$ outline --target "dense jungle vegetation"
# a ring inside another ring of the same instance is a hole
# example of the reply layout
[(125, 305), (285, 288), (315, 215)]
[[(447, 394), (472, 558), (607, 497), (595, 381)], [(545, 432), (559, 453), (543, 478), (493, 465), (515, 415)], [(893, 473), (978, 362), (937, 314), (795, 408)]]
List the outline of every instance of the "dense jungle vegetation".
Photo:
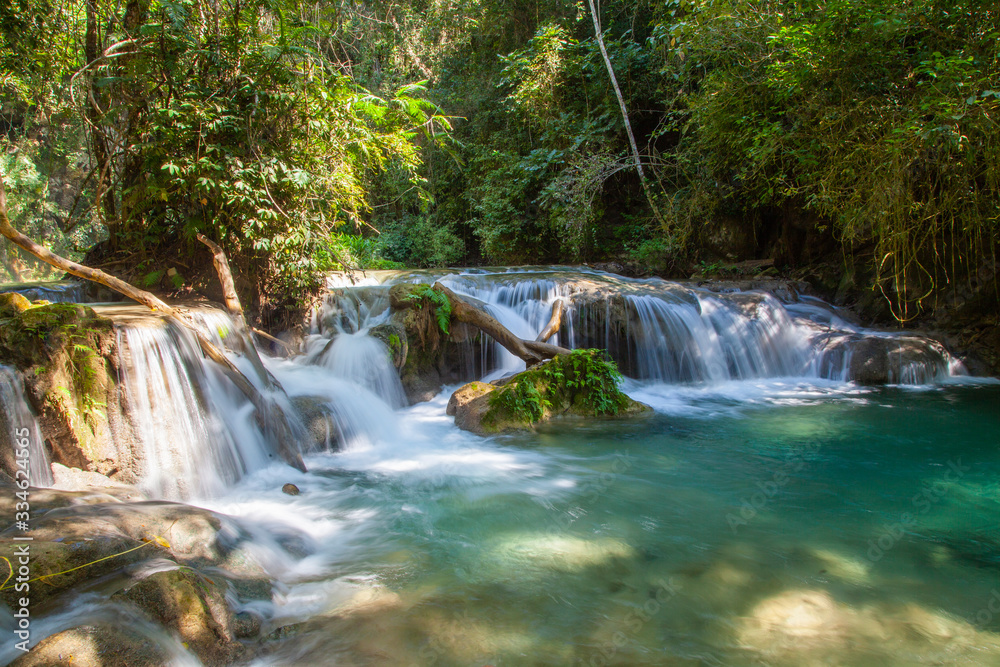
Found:
[[(193, 237), (203, 232), (227, 248), (257, 316), (267, 320), (317, 287), (320, 273), (333, 268), (614, 261), (636, 270), (672, 277), (723, 269), (743, 260), (774, 259), (776, 270), (814, 279), (832, 292), (851, 286), (876, 294), (898, 320), (908, 320), (950, 286), (981, 282), (983, 266), (995, 284), (995, 256), (1000, 234), (1000, 15), (993, 0), (806, 0), (796, 3), (741, 0), (612, 0), (596, 5), (545, 0), (421, 0), (311, 3), (298, 0), (13, 0), (0, 7), (3, 29), (0, 74), (2, 165), (14, 226), (56, 250), (126, 276), (144, 286), (181, 290), (195, 283), (208, 257)], [(28, 278), (42, 271), (4, 242), (0, 259), (10, 279)], [(620, 107), (595, 32), (594, 10), (623, 99)], [(625, 127), (628, 119), (644, 169), (640, 178)]]

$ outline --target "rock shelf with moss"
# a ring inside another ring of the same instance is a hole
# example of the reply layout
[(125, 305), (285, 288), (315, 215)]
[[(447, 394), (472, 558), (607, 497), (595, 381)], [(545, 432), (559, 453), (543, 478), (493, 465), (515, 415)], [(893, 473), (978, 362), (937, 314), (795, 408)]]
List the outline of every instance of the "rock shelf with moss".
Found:
[(460, 428), (482, 435), (529, 429), (538, 423), (560, 415), (588, 417), (637, 415), (650, 411), (649, 407), (630, 398), (618, 389), (621, 376), (613, 362), (609, 361), (602, 350), (586, 349), (559, 356), (496, 384), (473, 382), (462, 387), (453, 394), (448, 406), (448, 413), (456, 416), (456, 423)]

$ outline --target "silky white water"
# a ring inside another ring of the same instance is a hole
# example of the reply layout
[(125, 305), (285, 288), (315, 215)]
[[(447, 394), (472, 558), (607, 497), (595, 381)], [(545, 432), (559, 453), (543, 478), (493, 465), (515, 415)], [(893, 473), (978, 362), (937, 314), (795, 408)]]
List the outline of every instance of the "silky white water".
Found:
[[(36, 415), (25, 397), (23, 383), (16, 370), (8, 366), (0, 365), (0, 402), (5, 412), (0, 418), (0, 425), (4, 430), (4, 436), (0, 438), (0, 442), (10, 447), (12, 458), (20, 471), (25, 469), (18, 461), (27, 466), (28, 481), (33, 487), (50, 487), (53, 483), (49, 457), (43, 445), (43, 439)], [(28, 457), (15, 457), (15, 452), (27, 449)], [(19, 443), (27, 443), (27, 448), (21, 447)]]

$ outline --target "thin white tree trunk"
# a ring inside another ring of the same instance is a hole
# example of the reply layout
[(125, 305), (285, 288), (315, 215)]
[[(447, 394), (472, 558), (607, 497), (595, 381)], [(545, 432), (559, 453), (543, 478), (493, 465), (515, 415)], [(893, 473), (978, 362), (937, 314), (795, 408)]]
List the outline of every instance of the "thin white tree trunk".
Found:
[(628, 116), (628, 112), (612, 65), (605, 45), (598, 11), (595, 5), (595, 0), (588, 0), (594, 24), (597, 41), (615, 93), (618, 101), (631, 149), (635, 166), (639, 175), (641, 184), (648, 203), (661, 226), (665, 227), (665, 222), (655, 204), (647, 182), (637, 146)]

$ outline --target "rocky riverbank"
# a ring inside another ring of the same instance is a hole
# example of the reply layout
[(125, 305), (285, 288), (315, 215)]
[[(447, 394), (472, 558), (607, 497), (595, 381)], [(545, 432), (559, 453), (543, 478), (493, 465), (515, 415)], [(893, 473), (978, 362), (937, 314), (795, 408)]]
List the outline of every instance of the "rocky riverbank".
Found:
[[(30, 553), (28, 580), (16, 574), (0, 591), (0, 597), (13, 610), (23, 598), (29, 599), (33, 630), (31, 644), (45, 630), (52, 631), (28, 652), (3, 654), (15, 667), (67, 664), (106, 667), (161, 666), (187, 654), (208, 666), (242, 663), (263, 649), (265, 619), (253, 609), (271, 601), (273, 582), (252, 555), (250, 534), (233, 518), (189, 505), (149, 500), (136, 490), (94, 474), (71, 470), (55, 465), (56, 489), (29, 489), (31, 542), (16, 539), (26, 534), (15, 524), (0, 532), (0, 554), (17, 567), (17, 556), (27, 543)], [(0, 511), (13, 518), (19, 501), (15, 486), (0, 483)]]

